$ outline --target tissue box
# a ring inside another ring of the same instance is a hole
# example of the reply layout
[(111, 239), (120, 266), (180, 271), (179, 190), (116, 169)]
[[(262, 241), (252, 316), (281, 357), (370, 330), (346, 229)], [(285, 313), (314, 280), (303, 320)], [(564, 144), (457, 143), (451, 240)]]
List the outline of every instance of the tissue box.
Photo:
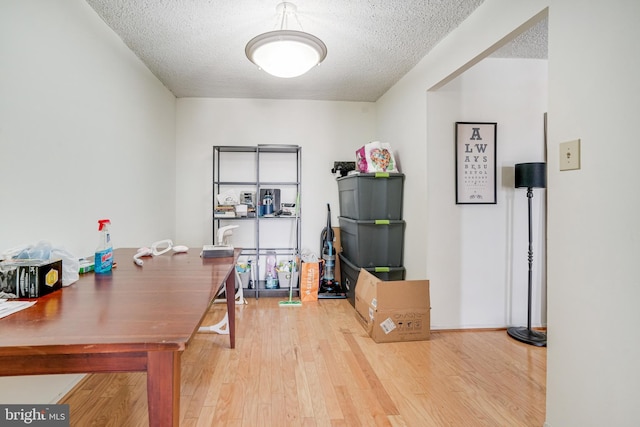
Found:
[(37, 298), (48, 294), (62, 287), (62, 260), (11, 259), (0, 263), (0, 290), (9, 293), (17, 295), (18, 298)]

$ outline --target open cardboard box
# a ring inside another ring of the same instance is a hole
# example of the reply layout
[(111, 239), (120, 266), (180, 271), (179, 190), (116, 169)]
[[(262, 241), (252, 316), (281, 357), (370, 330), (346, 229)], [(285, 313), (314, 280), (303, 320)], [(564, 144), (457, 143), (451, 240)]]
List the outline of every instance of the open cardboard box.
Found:
[(430, 336), (430, 307), (429, 280), (382, 281), (362, 267), (358, 277), (355, 293), (355, 302), (356, 316), (371, 338), (378, 343), (387, 342), (428, 340)]

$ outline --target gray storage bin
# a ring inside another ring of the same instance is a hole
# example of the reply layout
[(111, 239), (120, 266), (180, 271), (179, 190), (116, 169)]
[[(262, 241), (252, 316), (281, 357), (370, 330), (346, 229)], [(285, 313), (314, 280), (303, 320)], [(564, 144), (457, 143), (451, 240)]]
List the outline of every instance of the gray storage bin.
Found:
[(402, 219), (403, 188), (404, 174), (398, 173), (360, 173), (337, 178), (339, 193), (339, 200), (340, 216), (358, 220), (366, 220), (381, 219), (398, 220)]
[(340, 237), (343, 254), (357, 266), (366, 268), (380, 266), (401, 267), (403, 263), (403, 247), (405, 222), (401, 220), (373, 220), (359, 221), (339, 216), (340, 228)]
[[(360, 268), (355, 265), (344, 256), (343, 253), (339, 253), (340, 264), (341, 284), (351, 305), (355, 307), (355, 290), (360, 271)], [(373, 267), (364, 269), (384, 281), (389, 281), (404, 280), (405, 278), (406, 271), (404, 267)]]

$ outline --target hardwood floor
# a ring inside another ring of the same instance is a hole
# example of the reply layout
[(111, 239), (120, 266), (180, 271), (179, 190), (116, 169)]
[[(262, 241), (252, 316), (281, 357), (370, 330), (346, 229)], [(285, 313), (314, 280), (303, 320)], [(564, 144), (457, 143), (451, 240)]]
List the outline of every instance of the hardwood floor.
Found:
[[(345, 300), (323, 300), (298, 307), (279, 307), (277, 298), (248, 299), (248, 305), (237, 306), (237, 349), (228, 349), (228, 336), (198, 333), (182, 357), (181, 426), (335, 426), (492, 426), (542, 426), (545, 419), (546, 349), (529, 346), (510, 339), (504, 331), (462, 331), (432, 332), (431, 341), (377, 344), (369, 338), (356, 320), (352, 306)], [(144, 373), (128, 374), (94, 374), (86, 376), (60, 403), (70, 404), (71, 426), (144, 426), (148, 424), (146, 397), (146, 377)], [(203, 324), (215, 324), (225, 313), (225, 304), (214, 304)]]

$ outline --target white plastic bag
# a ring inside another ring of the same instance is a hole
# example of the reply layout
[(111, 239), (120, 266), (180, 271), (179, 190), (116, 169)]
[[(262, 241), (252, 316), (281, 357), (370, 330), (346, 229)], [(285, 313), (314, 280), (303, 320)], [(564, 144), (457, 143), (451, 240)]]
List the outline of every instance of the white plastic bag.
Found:
[(51, 257), (51, 250), (52, 248), (50, 243), (46, 241), (40, 241), (34, 245), (25, 246), (14, 258), (21, 259), (26, 259), (49, 260)]
[(62, 286), (68, 286), (75, 282), (79, 279), (79, 259), (63, 247), (59, 246), (53, 246), (48, 242), (43, 240), (34, 245), (28, 245), (17, 247), (4, 251), (1, 258), (8, 259), (14, 258), (19, 259), (37, 259), (41, 260), (62, 259)]
[(53, 247), (51, 251), (51, 259), (62, 259), (62, 286), (66, 287), (79, 280), (79, 259), (63, 247)]

